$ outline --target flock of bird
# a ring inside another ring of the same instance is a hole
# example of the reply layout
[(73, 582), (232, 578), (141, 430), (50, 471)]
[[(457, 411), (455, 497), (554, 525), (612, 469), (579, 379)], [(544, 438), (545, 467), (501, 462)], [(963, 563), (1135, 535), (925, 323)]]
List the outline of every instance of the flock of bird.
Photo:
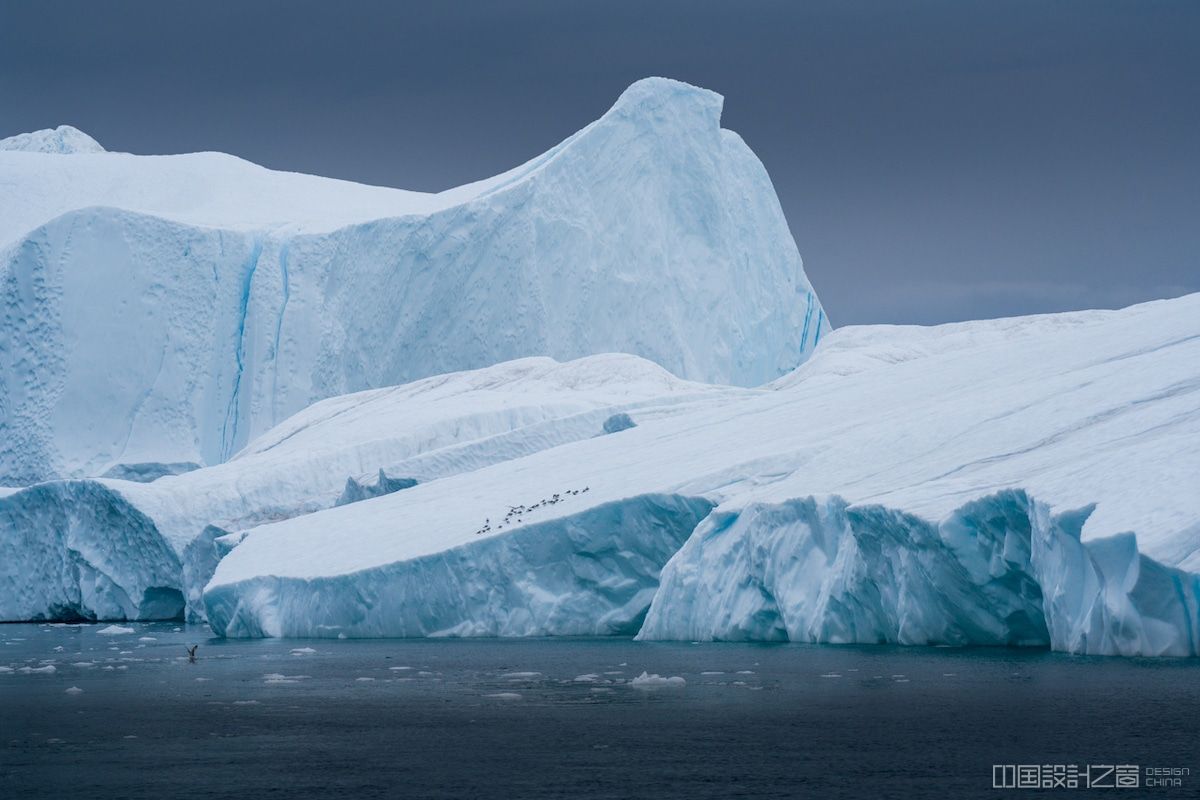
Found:
[[(500, 531), (507, 525), (522, 522), (524, 515), (532, 512), (539, 508), (546, 507), (559, 503), (571, 496), (580, 495), (589, 491), (590, 487), (585, 486), (581, 489), (568, 489), (561, 493), (556, 493), (529, 506), (523, 505), (511, 506), (501, 522), (496, 526), (495, 530)], [(488, 517), (481, 528), (474, 532), (476, 536), (491, 532), (493, 527)]]

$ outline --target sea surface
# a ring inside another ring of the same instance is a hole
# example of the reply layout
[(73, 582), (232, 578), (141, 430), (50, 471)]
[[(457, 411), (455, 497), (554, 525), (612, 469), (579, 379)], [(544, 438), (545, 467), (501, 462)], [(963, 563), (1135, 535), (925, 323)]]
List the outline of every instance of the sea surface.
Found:
[[(1148, 768), (1189, 768), (1179, 786), (1106, 790), (1113, 797), (1200, 797), (1200, 660), (1092, 658), (1029, 650), (737, 644), (641, 643), (623, 639), (448, 640), (219, 640), (203, 626), (133, 623), (131, 633), (103, 634), (105, 626), (0, 625), (0, 798), (48, 798), (545, 798), (905, 798), (1095, 797), (1098, 789), (1008, 790), (993, 788), (993, 765), (1137, 765), (1140, 775)], [(198, 644), (196, 663), (189, 663), (185, 646)]]

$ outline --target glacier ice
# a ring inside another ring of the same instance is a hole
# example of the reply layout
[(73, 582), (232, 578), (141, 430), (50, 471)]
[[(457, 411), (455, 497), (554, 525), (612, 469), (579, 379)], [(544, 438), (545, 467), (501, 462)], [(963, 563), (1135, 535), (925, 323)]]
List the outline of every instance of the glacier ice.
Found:
[(648, 639), (795, 641), (804, 642), (1051, 646), (1057, 650), (1081, 653), (1188, 656), (1200, 654), (1200, 576), (1162, 565), (1139, 554), (1132, 533), (1081, 544), (1079, 530), (1091, 508), (1055, 514), (1020, 490), (1006, 490), (969, 502), (937, 524), (878, 504), (849, 507), (842, 498), (804, 498), (777, 504), (757, 504), (713, 514), (664, 569), (661, 586), (638, 637)]
[[(623, 604), (622, 621), (646, 612), (641, 638), (1041, 645), (1072, 652), (1135, 655), (1199, 655), (1200, 497), (1194, 489), (1200, 470), (1200, 294), (1108, 312), (1083, 312), (922, 328), (879, 326), (836, 330), (805, 365), (767, 389), (653, 418), (613, 436), (593, 436), (430, 481), (402, 492), (251, 529), (218, 565), (203, 596), (214, 630), (225, 635), (522, 635), (593, 631), (599, 604), (577, 619), (600, 578), (576, 571), (591, 551), (578, 532), (620, 508), (622, 523), (606, 522), (617, 548), (632, 546), (621, 535), (655, 524), (672, 540), (695, 512), (663, 516), (646, 498), (712, 508), (665, 564), (651, 603), (639, 611)], [(610, 563), (608, 579), (634, 581), (639, 599), (649, 597), (650, 569), (631, 574), (625, 561)], [(545, 560), (534, 562), (525, 553), (537, 544)]]
[(0, 484), (26, 485), (43, 479), (137, 472), (143, 465), (220, 464), (274, 425), (320, 399), (537, 354), (565, 360), (608, 351), (645, 356), (684, 378), (749, 386), (777, 378), (806, 358), (830, 326), (805, 274), (767, 173), (740, 137), (720, 128), (721, 96), (667, 79), (648, 79), (632, 85), (603, 116), (548, 152), (500, 176), (436, 194), (400, 191), (268, 170), (220, 153), (141, 157), (74, 146), (68, 157), (35, 142), (58, 140), (42, 131), (0, 155), (0, 351)]
[(411, 558), (401, 565), (387, 564), (346, 575), (307, 577), (263, 574), (235, 584), (213, 587), (203, 596), (210, 626), (227, 636), (360, 637), (603, 635), (636, 633), (656, 588), (661, 567), (713, 507), (706, 499), (650, 494), (592, 507), (576, 515), (517, 527), (510, 535), (481, 537), (478, 543)]
[(158, 478), (148, 483), (106, 479), (53, 481), (0, 495), (0, 620), (55, 619), (157, 619), (200, 615), (200, 594), (220, 559), (236, 546), (246, 528), (380, 495), (599, 434), (606, 418), (631, 410), (647, 420), (745, 396), (752, 391), (690, 383), (641, 358), (609, 354), (560, 363), (547, 358), (522, 359), (481, 370), (433, 377), (406, 385), (337, 397), (315, 404), (264, 434), (223, 465)]

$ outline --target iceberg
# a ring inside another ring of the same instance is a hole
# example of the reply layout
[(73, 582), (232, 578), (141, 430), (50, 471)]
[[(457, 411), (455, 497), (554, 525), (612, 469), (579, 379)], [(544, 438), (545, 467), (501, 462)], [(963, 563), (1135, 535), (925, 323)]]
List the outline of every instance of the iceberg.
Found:
[(1080, 312), (930, 327), (872, 326), (834, 330), (805, 364), (768, 388), (648, 419), (617, 433), (584, 438), (416, 485), (397, 493), (252, 528), (216, 567), (202, 597), (213, 631), (226, 636), (554, 635), (638, 630), (640, 639), (722, 639), (1046, 646), (1075, 653), (1200, 656), (1200, 495), (1194, 489), (1200, 466), (1200, 294), (1114, 311)]
[(829, 330), (764, 167), (737, 135), (720, 127), (720, 95), (657, 77), (632, 84), (605, 115), (545, 153), (502, 175), (432, 195), (268, 170), (220, 152), (148, 157), (107, 151), (69, 127), (6, 139), (0, 153), (0, 387), (0, 484), (22, 486), (54, 478), (131, 477), (144, 480), (194, 465), (219, 465), (277, 424), (318, 400), (531, 356), (549, 356), (561, 361), (607, 352), (639, 354), (685, 379), (750, 387), (777, 378), (801, 363)]

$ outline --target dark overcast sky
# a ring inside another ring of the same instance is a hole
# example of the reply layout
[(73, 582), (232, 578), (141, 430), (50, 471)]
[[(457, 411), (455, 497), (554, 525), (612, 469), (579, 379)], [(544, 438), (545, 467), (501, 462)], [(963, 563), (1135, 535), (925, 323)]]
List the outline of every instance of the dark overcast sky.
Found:
[(68, 122), (90, 133), (108, 148), (148, 154), (220, 149), (267, 166), (413, 189), (438, 190), (494, 174), (539, 153), (597, 117), (636, 78), (664, 74), (724, 93), (724, 126), (739, 132), (767, 165), (811, 277), (834, 323), (939, 321), (1123, 304), (1200, 289), (1200, 1), (839, 2), (782, 2), (248, 3), (210, 4), (0, 3), (0, 136)]

